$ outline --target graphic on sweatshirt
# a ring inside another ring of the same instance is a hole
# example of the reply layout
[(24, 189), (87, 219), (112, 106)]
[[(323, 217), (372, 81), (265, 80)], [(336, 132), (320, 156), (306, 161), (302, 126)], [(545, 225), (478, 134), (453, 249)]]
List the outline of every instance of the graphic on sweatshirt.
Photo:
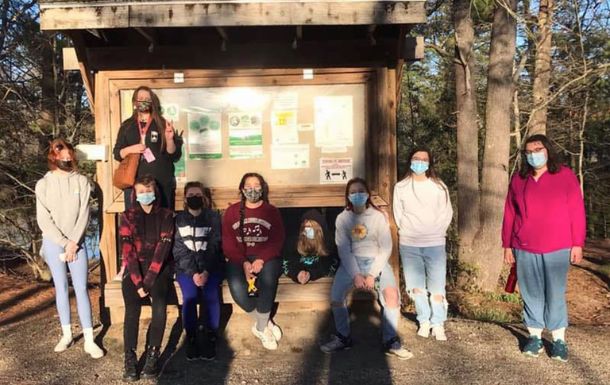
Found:
[[(271, 223), (263, 219), (254, 217), (246, 218), (245, 217), (243, 230), (244, 236), (244, 241), (240, 235), (236, 237), (239, 242), (246, 241), (246, 246), (250, 247), (254, 247), (256, 243), (262, 243), (268, 241), (268, 234), (271, 228)], [(232, 226), (235, 231), (239, 228), (239, 220), (232, 225)], [(267, 230), (263, 230), (264, 227)]]
[(355, 241), (360, 241), (364, 239), (365, 239), (368, 234), (368, 230), (366, 226), (363, 224), (357, 224), (352, 228), (351, 233), (352, 239)]

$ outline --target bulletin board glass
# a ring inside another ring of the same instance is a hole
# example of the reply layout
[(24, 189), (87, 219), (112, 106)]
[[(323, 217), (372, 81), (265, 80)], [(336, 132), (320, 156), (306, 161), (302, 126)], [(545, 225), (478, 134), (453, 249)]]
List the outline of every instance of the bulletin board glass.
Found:
[[(310, 185), (341, 185), (354, 176), (365, 177), (365, 142), (367, 122), (366, 83), (352, 84), (298, 85), (234, 87), (159, 88), (154, 90), (161, 102), (163, 117), (174, 122), (175, 129), (184, 137), (183, 157), (176, 165), (176, 178), (179, 186), (190, 180), (197, 180), (212, 188), (235, 188), (242, 175), (247, 172), (259, 172), (273, 186)], [(121, 89), (120, 93), (121, 121), (132, 115), (132, 89)]]

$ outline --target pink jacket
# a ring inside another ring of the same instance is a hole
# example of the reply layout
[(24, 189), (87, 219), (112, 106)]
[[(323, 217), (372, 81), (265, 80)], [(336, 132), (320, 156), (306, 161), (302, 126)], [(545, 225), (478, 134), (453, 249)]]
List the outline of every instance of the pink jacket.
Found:
[(514, 175), (511, 181), (505, 204), (502, 234), (502, 243), (504, 248), (514, 248), (537, 254), (547, 253), (576, 246), (584, 246), (586, 234), (586, 224), (584, 203), (579, 184), (575, 175), (569, 168), (562, 166), (556, 174), (546, 172), (536, 181), (530, 176), (524, 179), (518, 175)]

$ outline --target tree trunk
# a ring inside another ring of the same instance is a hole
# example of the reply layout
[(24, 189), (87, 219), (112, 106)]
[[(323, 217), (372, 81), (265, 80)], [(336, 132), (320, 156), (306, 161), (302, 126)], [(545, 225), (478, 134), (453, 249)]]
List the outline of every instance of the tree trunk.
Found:
[(38, 124), (43, 132), (53, 137), (57, 136), (56, 127), (56, 105), (55, 100), (56, 94), (55, 90), (54, 57), (53, 35), (47, 32), (43, 32), (44, 38), (41, 43), (41, 66), (42, 70), (41, 83), (41, 107)]
[(455, 57), (454, 63), (456, 95), (457, 134), (458, 212), (459, 252), (460, 261), (471, 262), (471, 247), (479, 226), (479, 183), (478, 160), (478, 129), (477, 118), (476, 89), (474, 79), (474, 54), (473, 50), (474, 38), (474, 30), (470, 10), (470, 0), (454, 0), (453, 6), (454, 10), (455, 46)]
[(547, 127), (547, 107), (546, 105), (549, 93), (549, 88), (551, 73), (552, 18), (553, 14), (554, 0), (540, 0), (538, 19), (538, 24), (536, 50), (533, 90), (533, 108), (530, 127), (529, 134), (545, 134)]
[(479, 273), (477, 280), (483, 290), (492, 290), (496, 288), (502, 267), (501, 231), (504, 205), (508, 184), (512, 101), (513, 93), (513, 71), (516, 48), (516, 19), (512, 16), (516, 10), (517, 0), (507, 0), (496, 6), (494, 17), (490, 47), (487, 88), (485, 145), (483, 158), (480, 219), (481, 226), (476, 238), (477, 242), (474, 246), (474, 256), (478, 258)]

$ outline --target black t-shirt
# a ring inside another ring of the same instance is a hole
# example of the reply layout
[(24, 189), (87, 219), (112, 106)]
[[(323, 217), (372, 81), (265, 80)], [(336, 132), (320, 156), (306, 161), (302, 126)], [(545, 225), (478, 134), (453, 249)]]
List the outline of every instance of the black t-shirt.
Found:
[[(182, 154), (182, 147), (183, 141), (182, 137), (175, 134), (174, 139), (176, 150), (173, 154), (169, 154), (164, 150), (162, 150), (162, 140), (164, 140), (164, 128), (159, 128), (153, 119), (146, 133), (145, 140), (146, 147), (150, 149), (156, 160), (149, 163), (142, 155), (138, 166), (137, 177), (149, 174), (153, 176), (160, 184), (167, 185), (175, 183), (174, 170), (174, 162), (178, 161)], [(115, 159), (119, 161), (122, 160), (120, 152), (123, 148), (140, 143), (140, 123), (132, 117), (123, 122), (119, 130), (113, 151)]]

